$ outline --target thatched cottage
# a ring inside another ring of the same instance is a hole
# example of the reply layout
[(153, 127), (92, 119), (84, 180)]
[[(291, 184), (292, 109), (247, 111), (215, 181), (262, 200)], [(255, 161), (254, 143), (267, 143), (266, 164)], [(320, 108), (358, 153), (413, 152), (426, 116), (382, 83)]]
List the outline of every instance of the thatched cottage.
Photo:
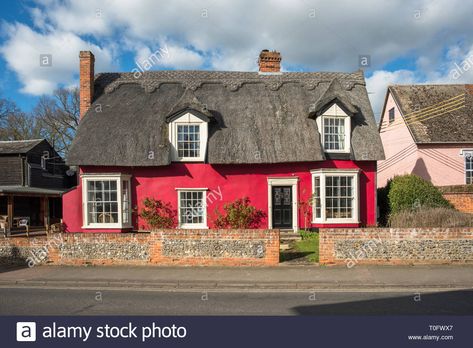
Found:
[(64, 195), (64, 225), (69, 232), (140, 230), (145, 223), (136, 215), (146, 197), (156, 198), (171, 204), (177, 210), (179, 228), (213, 228), (215, 210), (238, 198), (249, 197), (251, 204), (265, 212), (266, 217), (260, 227), (297, 230), (302, 227), (354, 227), (376, 225), (376, 161), (384, 158), (381, 141), (370, 104), (362, 71), (352, 73), (330, 72), (280, 72), (281, 54), (263, 49), (259, 57), (259, 72), (203, 71), (147, 71), (137, 78), (131, 73), (105, 73), (94, 75), (94, 55), (90, 52), (80, 52), (81, 121), (67, 160), (68, 164), (80, 167), (80, 178), (77, 188)]

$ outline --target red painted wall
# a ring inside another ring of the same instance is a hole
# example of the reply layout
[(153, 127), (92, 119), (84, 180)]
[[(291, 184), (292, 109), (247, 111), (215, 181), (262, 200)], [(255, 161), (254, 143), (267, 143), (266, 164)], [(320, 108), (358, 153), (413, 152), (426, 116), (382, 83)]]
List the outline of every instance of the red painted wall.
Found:
[[(212, 190), (220, 191), (222, 195), (222, 201), (216, 193), (217, 200), (207, 202), (208, 225), (212, 228), (214, 212), (217, 207), (221, 210), (224, 203), (246, 196), (250, 198), (252, 205), (268, 213), (268, 177), (299, 177), (298, 196), (299, 202), (308, 200), (312, 192), (311, 175), (310, 170), (324, 168), (360, 168), (359, 204), (361, 226), (376, 226), (376, 162), (357, 162), (337, 160), (320, 162), (252, 165), (214, 165), (199, 163), (176, 163), (163, 167), (139, 167), (135, 168), (125, 167), (81, 167), (81, 173), (118, 173), (131, 174), (132, 200), (132, 205), (141, 209), (142, 201), (145, 197), (153, 197), (169, 202), (177, 209), (177, 193), (176, 188), (208, 188), (207, 198)], [(67, 232), (87, 232), (100, 231), (117, 232), (117, 230), (101, 230), (82, 229), (82, 191), (80, 186), (70, 191), (63, 196), (63, 220)], [(329, 225), (313, 224), (308, 223), (308, 227), (358, 227), (358, 225), (346, 224)], [(133, 213), (134, 229), (144, 229), (144, 222)], [(304, 215), (299, 211), (299, 228), (304, 227)], [(268, 228), (268, 223), (266, 218), (261, 228)]]

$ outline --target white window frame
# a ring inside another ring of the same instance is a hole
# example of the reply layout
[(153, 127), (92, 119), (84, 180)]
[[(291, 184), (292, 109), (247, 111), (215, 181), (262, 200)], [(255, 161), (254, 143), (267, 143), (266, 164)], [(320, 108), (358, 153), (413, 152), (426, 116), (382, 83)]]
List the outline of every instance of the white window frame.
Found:
[(292, 228), (294, 231), (298, 231), (298, 185), (299, 177), (289, 177), (291, 178), (283, 177), (271, 177), (267, 179), (268, 183), (268, 228), (271, 229), (273, 228), (272, 215), (272, 186), (292, 186), (292, 218), (293, 224)]
[[(395, 108), (396, 107), (393, 107), (388, 110), (388, 124), (394, 123), (395, 119), (395, 113), (396, 115)], [(392, 120), (391, 117), (391, 110), (392, 112)]]
[[(97, 173), (91, 174), (86, 173), (81, 175), (82, 185), (82, 201), (83, 223), (82, 229), (100, 229), (119, 228), (117, 229), (126, 228), (132, 228), (131, 199), (131, 175), (118, 173), (96, 174)], [(118, 221), (115, 223), (89, 223), (88, 218), (87, 204), (88, 200), (87, 191), (88, 181), (101, 181), (99, 180), (116, 181), (117, 183), (117, 193), (118, 215)], [(122, 200), (123, 194), (123, 181), (127, 182), (128, 186), (130, 204), (128, 208), (128, 224), (123, 224), (123, 204)]]
[[(467, 173), (468, 171), (466, 165), (467, 156), (469, 156), (473, 157), (473, 149), (462, 149), (460, 152), (460, 154), (463, 158), (465, 174), (464, 175), (465, 180), (465, 184), (469, 185), (467, 181)], [(473, 173), (473, 169), (469, 171), (472, 171)], [(473, 182), (469, 184), (473, 184)]]
[[(351, 139), (351, 117), (345, 113), (341, 107), (334, 103), (331, 107), (326, 110), (321, 116), (316, 119), (318, 129), (320, 130), (321, 140), (321, 145), (325, 152), (330, 153), (350, 153)], [(344, 120), (345, 137), (344, 142), (344, 149), (325, 149), (325, 136), (324, 119), (327, 118), (343, 118)]]
[[(359, 173), (359, 169), (318, 169), (316, 170), (311, 170), (312, 192), (313, 198), (315, 193), (315, 187), (314, 182), (316, 177), (320, 177), (320, 190), (321, 212), (321, 218), (315, 218), (315, 201), (312, 205), (312, 223), (317, 224), (336, 224), (355, 223), (359, 223)], [(353, 177), (353, 181), (354, 185), (353, 190), (353, 195), (352, 218), (326, 218), (325, 184), (327, 176), (340, 176)]]
[[(208, 188), (176, 188), (177, 193), (178, 211), (178, 220), (179, 228), (186, 229), (208, 229), (207, 220), (207, 194)], [(181, 220), (181, 201), (180, 196), (181, 192), (203, 192), (203, 207), (202, 205), (203, 213), (203, 223), (183, 223)]]
[(43, 170), (47, 170), (47, 161), (50, 157), (50, 155), (49, 151), (45, 150), (42, 155), (41, 158), (41, 167)]
[[(208, 133), (208, 123), (201, 118), (195, 115), (190, 112), (188, 112), (172, 120), (169, 124), (169, 140), (172, 145), (172, 160), (179, 162), (203, 162), (205, 159), (207, 147)], [(178, 135), (177, 131), (179, 125), (199, 125), (200, 149), (200, 157), (178, 157)]]

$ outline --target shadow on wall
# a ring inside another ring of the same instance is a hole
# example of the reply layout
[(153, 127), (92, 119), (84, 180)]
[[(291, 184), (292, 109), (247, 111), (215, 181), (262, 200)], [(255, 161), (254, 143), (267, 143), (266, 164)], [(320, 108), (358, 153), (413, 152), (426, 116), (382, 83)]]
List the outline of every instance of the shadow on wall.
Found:
[[(293, 310), (300, 315), (405, 315), (473, 315), (473, 290), (462, 290), (455, 291), (421, 294), (414, 290), (410, 295), (348, 302), (293, 307)], [(363, 293), (354, 293), (353, 296), (365, 296)], [(390, 296), (386, 292), (380, 296)], [(367, 293), (366, 296), (373, 296), (372, 293)], [(322, 298), (322, 294), (317, 295)]]
[(424, 180), (431, 181), (431, 177), (428, 172), (427, 168), (423, 159), (422, 158), (418, 158), (414, 167), (412, 171), (412, 174), (418, 175), (420, 177), (424, 179)]

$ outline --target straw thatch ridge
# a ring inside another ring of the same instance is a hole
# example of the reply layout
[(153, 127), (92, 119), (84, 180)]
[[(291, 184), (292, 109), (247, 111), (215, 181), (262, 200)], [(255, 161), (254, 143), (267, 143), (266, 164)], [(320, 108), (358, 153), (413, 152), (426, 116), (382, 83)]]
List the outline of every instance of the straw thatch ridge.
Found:
[(352, 120), (352, 147), (349, 160), (379, 160), (385, 157), (368, 97), (362, 72), (349, 73), (287, 73), (264, 75), (253, 72), (158, 71), (145, 73), (136, 80), (131, 73), (108, 73), (97, 76), (95, 86), (96, 93), (93, 104), (82, 120), (68, 157), (68, 163), (76, 165), (143, 166), (167, 165), (172, 161), (168, 135), (168, 117), (182, 108), (196, 109), (211, 118), (206, 162), (214, 164), (247, 163), (275, 163), (321, 161), (326, 159), (315, 120), (309, 118), (309, 110), (322, 96), (335, 78), (345, 90), (345, 100), (358, 109)]

